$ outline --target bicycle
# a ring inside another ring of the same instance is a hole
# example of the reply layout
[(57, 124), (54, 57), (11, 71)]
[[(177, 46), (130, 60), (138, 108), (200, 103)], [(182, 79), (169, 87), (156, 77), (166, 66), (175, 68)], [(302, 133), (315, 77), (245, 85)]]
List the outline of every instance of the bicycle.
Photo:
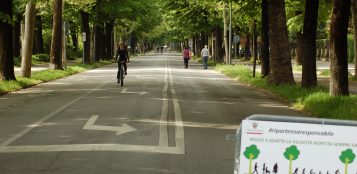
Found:
[(119, 74), (118, 83), (120, 83), (120, 86), (123, 86), (124, 82), (125, 75), (124, 64), (127, 62), (123, 61), (120, 61), (120, 65)]

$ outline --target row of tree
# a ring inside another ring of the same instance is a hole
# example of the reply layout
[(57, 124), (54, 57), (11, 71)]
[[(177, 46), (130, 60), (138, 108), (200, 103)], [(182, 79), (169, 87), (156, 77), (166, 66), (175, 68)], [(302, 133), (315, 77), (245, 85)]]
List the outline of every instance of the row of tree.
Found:
[[(232, 20), (234, 33), (244, 37), (246, 41), (245, 49), (246, 55), (250, 54), (251, 37), (253, 41), (253, 54), (257, 56), (257, 39), (261, 37), (261, 45), (262, 77), (268, 77), (268, 82), (275, 85), (286, 84), (295, 84), (292, 71), (289, 39), (293, 38), (297, 40), (298, 54), (297, 58), (303, 65), (302, 87), (308, 88), (317, 86), (316, 67), (316, 38), (326, 37), (329, 41), (331, 66), (331, 95), (348, 95), (347, 46), (347, 38), (351, 0), (307, 0), (303, 1), (289, 0), (192, 0), (148, 0), (142, 1), (119, 0), (1, 0), (0, 6), (0, 75), (2, 80), (15, 80), (13, 69), (13, 57), (19, 55), (21, 50), (23, 76), (31, 76), (31, 61), (32, 53), (38, 53), (47, 52), (50, 56), (50, 69), (63, 69), (62, 50), (68, 43), (63, 38), (63, 33), (67, 31), (72, 39), (73, 47), (78, 50), (78, 43), (79, 33), (85, 33), (86, 40), (83, 44), (84, 53), (83, 57), (85, 64), (105, 58), (112, 58), (116, 42), (119, 40), (128, 44), (132, 50), (145, 50), (149, 47), (165, 43), (165, 38), (172, 42), (183, 42), (188, 45), (190, 39), (193, 43), (193, 51), (197, 56), (202, 47), (206, 44), (210, 44), (213, 57), (216, 62), (229, 62), (229, 41), (228, 33), (229, 7), (233, 12)], [(50, 33), (47, 44), (48, 50), (43, 43), (43, 32)], [(352, 0), (352, 10), (354, 15), (356, 11), (355, 0)], [(66, 21), (67, 30), (63, 30), (63, 21)], [(23, 20), (24, 27), (20, 27)]]
[[(150, 31), (155, 29), (161, 22), (161, 17), (155, 0), (136, 1), (126, 0), (1, 0), (0, 5), (0, 74), (1, 80), (16, 80), (14, 73), (14, 57), (21, 57), (22, 76), (31, 77), (31, 62), (33, 54), (44, 53), (50, 55), (50, 69), (64, 69), (63, 49), (70, 45), (78, 53), (80, 45), (83, 49), (83, 62), (87, 64), (104, 59), (109, 59), (113, 58), (117, 42), (123, 42), (129, 45), (133, 48), (141, 47), (146, 48), (151, 38)], [(81, 38), (85, 39), (82, 44), (78, 41)], [(65, 35), (68, 39), (63, 39)]]
[[(253, 54), (257, 55), (257, 39), (261, 37), (261, 45), (262, 77), (268, 77), (268, 82), (275, 85), (286, 84), (295, 84), (292, 71), (290, 39), (297, 40), (298, 54), (297, 58), (298, 62), (302, 63), (303, 70), (301, 86), (305, 88), (317, 87), (316, 62), (316, 40), (324, 38), (329, 40), (331, 68), (330, 94), (334, 96), (337, 95), (349, 95), (348, 83), (347, 52), (347, 37), (350, 18), (351, 0), (306, 0), (302, 1), (290, 0), (242, 0), (238, 1), (214, 0), (190, 1), (178, 0), (161, 0), (167, 32), (172, 40), (188, 42), (187, 40), (193, 40), (193, 52), (199, 55), (199, 51), (205, 43), (211, 45), (212, 54), (215, 61), (229, 63), (228, 59), (224, 59), (224, 56), (229, 54), (228, 38), (228, 15), (227, 10), (230, 6), (233, 11), (233, 31), (237, 34), (246, 38), (246, 55), (249, 55), (251, 40), (253, 37)], [(355, 0), (352, 0), (352, 4), (353, 17), (356, 12)], [(356, 25), (355, 17), (352, 24)]]

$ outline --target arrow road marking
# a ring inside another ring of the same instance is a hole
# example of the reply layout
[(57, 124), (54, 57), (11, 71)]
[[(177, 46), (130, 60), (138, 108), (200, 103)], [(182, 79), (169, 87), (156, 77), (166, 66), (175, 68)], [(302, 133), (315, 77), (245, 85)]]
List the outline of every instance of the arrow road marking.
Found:
[(144, 91), (138, 92), (129, 92), (128, 93), (127, 88), (124, 88), (121, 92), (121, 93), (130, 94), (134, 94), (145, 95), (149, 93)]
[(126, 124), (123, 124), (121, 127), (109, 126), (94, 125), (99, 116), (97, 115), (95, 115), (91, 117), (84, 126), (83, 129), (90, 130), (110, 131), (117, 132), (116, 136), (117, 135), (119, 135), (131, 132), (138, 130)]

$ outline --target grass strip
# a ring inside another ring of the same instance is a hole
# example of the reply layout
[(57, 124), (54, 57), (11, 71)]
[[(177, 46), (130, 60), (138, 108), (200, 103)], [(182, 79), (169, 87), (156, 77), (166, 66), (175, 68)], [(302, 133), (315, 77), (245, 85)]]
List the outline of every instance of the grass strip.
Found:
[(277, 86), (268, 84), (267, 79), (261, 78), (259, 74), (254, 78), (252, 76), (252, 71), (245, 66), (241, 65), (228, 66), (230, 65), (217, 65), (216, 70), (232, 78), (259, 88), (261, 88), (272, 92), (278, 96), (286, 100), (295, 108), (310, 113), (312, 116), (322, 118), (340, 119), (349, 120), (357, 120), (357, 95), (350, 95), (349, 97), (343, 96), (338, 96), (334, 97), (329, 95), (328, 89), (320, 86), (315, 88), (307, 89), (302, 88), (298, 85), (281, 85)]
[(19, 90), (23, 88), (25, 88), (33, 86), (41, 83), (50, 81), (61, 78), (78, 73), (82, 72), (102, 66), (110, 64), (112, 62), (103, 61), (90, 65), (76, 64), (68, 66), (66, 69), (62, 70), (45, 70), (34, 72), (32, 74), (30, 78), (21, 77), (17, 77), (17, 81), (0, 81), (0, 94), (2, 94)]

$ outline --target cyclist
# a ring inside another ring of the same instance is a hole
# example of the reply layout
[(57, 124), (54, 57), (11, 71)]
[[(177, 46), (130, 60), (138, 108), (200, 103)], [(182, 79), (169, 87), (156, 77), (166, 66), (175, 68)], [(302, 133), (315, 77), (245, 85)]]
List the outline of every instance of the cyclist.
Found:
[(118, 45), (117, 53), (116, 54), (116, 58), (118, 62), (118, 70), (117, 75), (118, 83), (120, 83), (120, 78), (119, 80), (120, 74), (121, 63), (122, 64), (124, 65), (124, 71), (126, 76), (127, 74), (127, 62), (130, 62), (128, 52), (126, 49), (126, 46), (122, 43)]

